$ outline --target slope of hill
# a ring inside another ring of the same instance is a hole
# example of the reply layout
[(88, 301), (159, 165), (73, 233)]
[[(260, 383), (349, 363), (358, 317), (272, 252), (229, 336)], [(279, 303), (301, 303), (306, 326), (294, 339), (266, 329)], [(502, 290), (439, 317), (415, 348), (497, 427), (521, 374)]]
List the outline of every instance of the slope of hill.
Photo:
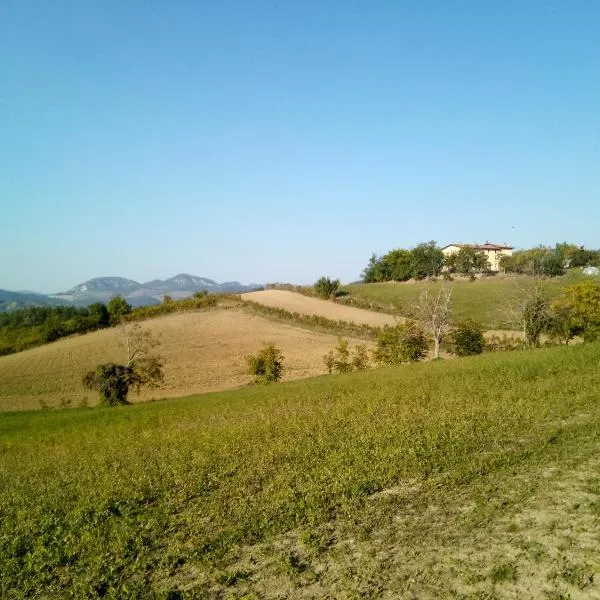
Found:
[(597, 345), (590, 344), (403, 366), (122, 408), (5, 414), (0, 421), (0, 487), (3, 491), (0, 506), (0, 587), (16, 596), (70, 598), (92, 597), (235, 598), (594, 598), (600, 595), (597, 529), (600, 498), (600, 405), (597, 401)]
[[(340, 301), (351, 303), (354, 298), (364, 302), (370, 302), (401, 315), (407, 313), (423, 291), (436, 292), (441, 285), (452, 285), (453, 318), (457, 321), (469, 318), (480, 321), (488, 329), (504, 329), (507, 316), (507, 306), (511, 298), (520, 293), (520, 288), (532, 284), (532, 277), (498, 277), (472, 281), (460, 279), (450, 282), (433, 282), (429, 281), (411, 282), (394, 282), (347, 285), (343, 289), (349, 294)], [(543, 281), (549, 297), (555, 297), (566, 287), (583, 281), (598, 280), (598, 278), (582, 276), (580, 272), (573, 271), (564, 276)]]
[[(160, 390), (144, 391), (138, 396), (132, 395), (129, 400), (138, 401), (240, 387), (248, 383), (246, 356), (259, 350), (263, 342), (273, 342), (283, 351), (285, 358), (284, 379), (302, 378), (326, 372), (322, 357), (335, 346), (337, 337), (313, 332), (286, 324), (276, 323), (238, 309), (220, 310), (173, 314), (142, 322), (142, 327), (150, 331), (161, 343), (159, 351), (165, 362), (165, 384)], [(42, 406), (76, 406), (83, 402), (93, 405), (98, 401), (95, 393), (82, 389), (81, 378), (85, 372), (104, 362), (125, 362), (126, 357), (121, 326), (64, 339), (36, 348), (0, 358), (0, 410), (38, 409)]]
[(353, 307), (285, 290), (270, 289), (262, 291), (250, 292), (242, 294), (242, 300), (255, 302), (267, 306), (307, 315), (317, 315), (333, 320), (339, 320), (378, 327), (386, 325), (394, 325), (398, 319), (392, 315)]

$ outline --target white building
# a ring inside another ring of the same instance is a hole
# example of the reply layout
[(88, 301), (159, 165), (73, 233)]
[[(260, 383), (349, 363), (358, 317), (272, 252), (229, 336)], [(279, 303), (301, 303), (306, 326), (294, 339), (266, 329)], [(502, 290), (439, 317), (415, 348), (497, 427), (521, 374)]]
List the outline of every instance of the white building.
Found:
[(456, 253), (463, 248), (470, 248), (484, 253), (490, 265), (490, 270), (495, 272), (500, 271), (500, 261), (502, 256), (511, 256), (513, 252), (514, 247), (503, 244), (494, 244), (486, 241), (485, 244), (472, 244), (456, 243), (450, 244), (442, 248), (443, 255), (448, 256)]

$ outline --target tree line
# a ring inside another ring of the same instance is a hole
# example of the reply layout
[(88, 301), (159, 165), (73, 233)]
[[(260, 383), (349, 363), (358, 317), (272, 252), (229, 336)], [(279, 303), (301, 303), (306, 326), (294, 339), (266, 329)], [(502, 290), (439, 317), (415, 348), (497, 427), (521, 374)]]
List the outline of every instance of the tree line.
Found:
[(86, 307), (61, 306), (51, 307), (31, 307), (8, 312), (0, 313), (0, 355), (5, 355), (46, 343), (74, 334), (79, 334), (105, 328), (120, 322), (123, 316), (131, 312), (132, 308), (121, 296), (110, 299), (107, 305), (100, 302), (94, 303)]
[(165, 295), (161, 304), (134, 308), (121, 296), (115, 296), (106, 304), (97, 302), (85, 307), (62, 306), (52, 307), (31, 307), (0, 313), (0, 356), (13, 353), (54, 341), (75, 334), (81, 334), (116, 325), (124, 321), (140, 320), (174, 312), (204, 308), (215, 305), (218, 300), (218, 296), (202, 292), (198, 292), (192, 297), (176, 301)]
[[(473, 248), (466, 247), (446, 257), (435, 241), (420, 243), (412, 249), (392, 249), (382, 256), (372, 255), (362, 274), (364, 283), (416, 280), (455, 274), (472, 277), (477, 274), (489, 272), (490, 268), (489, 262), (484, 252)], [(600, 250), (589, 249), (569, 243), (558, 243), (553, 247), (543, 246), (515, 251), (511, 256), (503, 255), (500, 260), (500, 266), (503, 271), (509, 273), (554, 277), (564, 274), (566, 269), (575, 267), (600, 266)]]

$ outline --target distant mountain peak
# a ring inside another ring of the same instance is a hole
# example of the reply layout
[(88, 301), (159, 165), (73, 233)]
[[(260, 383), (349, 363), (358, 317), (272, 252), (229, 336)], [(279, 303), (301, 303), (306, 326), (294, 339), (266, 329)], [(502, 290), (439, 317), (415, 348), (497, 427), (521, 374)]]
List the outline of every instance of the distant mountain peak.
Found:
[(0, 290), (0, 311), (11, 310), (27, 306), (59, 305), (71, 305), (84, 306), (97, 302), (108, 302), (113, 296), (122, 295), (131, 305), (136, 306), (160, 303), (164, 296), (168, 295), (178, 299), (190, 296), (197, 292), (205, 290), (214, 293), (238, 293), (253, 290), (260, 286), (256, 284), (244, 285), (236, 281), (231, 282), (219, 283), (211, 279), (197, 276), (186, 273), (180, 273), (172, 277), (164, 280), (157, 279), (141, 284), (134, 280), (116, 276), (100, 277), (93, 278), (79, 284), (64, 292), (48, 295), (29, 293), (19, 293)]
[(75, 286), (62, 294), (72, 294), (84, 292), (95, 292), (93, 291), (104, 292), (108, 291), (113, 292), (129, 292), (141, 287), (141, 284), (133, 280), (114, 276), (110, 276), (108, 277), (101, 277), (93, 278)]

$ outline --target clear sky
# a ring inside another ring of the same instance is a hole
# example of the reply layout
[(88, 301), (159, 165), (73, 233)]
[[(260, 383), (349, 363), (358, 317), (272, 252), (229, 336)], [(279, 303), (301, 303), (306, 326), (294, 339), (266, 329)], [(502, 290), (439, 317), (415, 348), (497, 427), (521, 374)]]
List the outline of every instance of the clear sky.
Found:
[(600, 4), (599, 0), (469, 0), (252, 0), (127, 1), (1, 0), (0, 5), (0, 288), (56, 292), (95, 276), (118, 275), (142, 281), (186, 272), (219, 280), (312, 282), (321, 275), (357, 280), (370, 255), (432, 239), (443, 245), (453, 241), (508, 242), (520, 247), (566, 241), (600, 247)]

